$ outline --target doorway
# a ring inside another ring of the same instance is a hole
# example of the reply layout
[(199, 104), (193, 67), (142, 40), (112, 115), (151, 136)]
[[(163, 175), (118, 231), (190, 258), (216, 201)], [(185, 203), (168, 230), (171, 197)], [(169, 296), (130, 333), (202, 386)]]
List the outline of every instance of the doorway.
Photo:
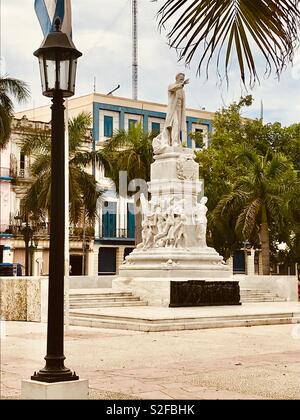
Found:
[(83, 256), (81, 255), (70, 255), (70, 265), (71, 267), (70, 276), (79, 276), (83, 275), (83, 271), (82, 267), (83, 261)]
[(111, 247), (101, 247), (103, 248), (99, 248), (98, 261), (98, 274), (101, 275), (112, 275), (116, 274), (116, 254), (117, 248)]

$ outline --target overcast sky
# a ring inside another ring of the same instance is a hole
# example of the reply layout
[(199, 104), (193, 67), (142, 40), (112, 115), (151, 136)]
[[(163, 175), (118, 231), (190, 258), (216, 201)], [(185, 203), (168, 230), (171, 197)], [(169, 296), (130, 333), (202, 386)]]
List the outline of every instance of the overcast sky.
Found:
[[(131, 0), (72, 0), (73, 10), (73, 39), (77, 48), (84, 54), (79, 61), (76, 88), (76, 96), (93, 92), (94, 77), (96, 77), (96, 88), (98, 93), (107, 93), (120, 83), (121, 87), (114, 95), (131, 97)], [(187, 70), (183, 64), (178, 64), (176, 52), (168, 48), (165, 32), (160, 33), (157, 28), (156, 13), (162, 0), (157, 3), (146, 0), (139, 0), (139, 99), (165, 103), (167, 99), (166, 88), (178, 71), (184, 71), (190, 79), (190, 84), (186, 90), (188, 107), (200, 108), (204, 107), (210, 111), (214, 111), (240, 97), (243, 92), (237, 72), (231, 71), (229, 88), (225, 83), (220, 86), (215, 67), (211, 67), (209, 79), (196, 77), (196, 62)], [(43, 38), (39, 23), (34, 11), (34, 0), (0, 0), (1, 8), (1, 72), (26, 81), (30, 87), (33, 96), (28, 104), (15, 108), (20, 110), (49, 103), (48, 99), (43, 97), (41, 93), (37, 59), (33, 55), (33, 51), (39, 47)], [(251, 91), (255, 99), (254, 104), (246, 116), (259, 117), (261, 100), (263, 100), (265, 121), (279, 121), (286, 125), (300, 121), (300, 54), (296, 57), (294, 67), (286, 69), (279, 82), (273, 75), (266, 80), (261, 79), (261, 84)], [(263, 62), (259, 74), (263, 74)]]

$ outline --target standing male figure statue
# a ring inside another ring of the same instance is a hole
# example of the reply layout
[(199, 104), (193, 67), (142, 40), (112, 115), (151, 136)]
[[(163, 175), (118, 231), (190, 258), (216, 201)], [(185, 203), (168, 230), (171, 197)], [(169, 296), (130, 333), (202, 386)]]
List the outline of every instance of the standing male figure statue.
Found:
[(174, 146), (179, 146), (183, 140), (186, 140), (186, 136), (187, 132), (186, 123), (185, 98), (185, 93), (183, 89), (185, 85), (189, 83), (188, 79), (185, 80), (185, 73), (178, 73), (176, 76), (176, 83), (169, 85), (168, 90), (168, 106), (166, 120), (164, 128), (167, 130), (169, 139), (169, 145)]

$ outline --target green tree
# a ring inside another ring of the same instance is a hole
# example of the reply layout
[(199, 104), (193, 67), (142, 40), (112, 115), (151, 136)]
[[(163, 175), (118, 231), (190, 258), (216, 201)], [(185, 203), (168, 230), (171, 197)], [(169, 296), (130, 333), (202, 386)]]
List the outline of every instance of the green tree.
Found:
[(29, 91), (28, 87), (26, 83), (20, 80), (8, 77), (7, 75), (3, 76), (0, 76), (0, 150), (5, 147), (9, 139), (11, 132), (11, 126), (13, 115), (14, 108), (12, 99), (11, 97), (15, 98), (18, 102), (22, 102), (26, 101), (29, 97)]
[[(69, 133), (69, 188), (70, 210), (70, 219), (75, 225), (86, 219), (92, 224), (96, 215), (96, 207), (97, 201), (101, 194), (97, 187), (96, 181), (93, 175), (89, 174), (86, 170), (86, 166), (98, 159), (103, 159), (101, 152), (97, 153), (85, 149), (85, 141), (87, 138), (87, 132), (91, 125), (91, 115), (87, 113), (83, 112), (76, 117), (70, 120), (68, 125)], [(30, 168), (34, 180), (32, 184), (29, 188), (23, 200), (24, 209), (27, 213), (31, 213), (36, 216), (50, 212), (51, 186), (51, 134), (49, 130), (37, 130), (24, 136), (22, 143), (22, 152), (32, 158), (33, 162)]]
[[(126, 171), (128, 183), (133, 180), (140, 179), (146, 181), (150, 181), (150, 166), (153, 161), (153, 157), (152, 140), (158, 133), (144, 131), (141, 124), (137, 124), (136, 126), (132, 125), (127, 132), (123, 129), (115, 131), (112, 137), (106, 141), (103, 153), (107, 162), (109, 167), (108, 174), (115, 184), (117, 192), (119, 192), (119, 175), (120, 171)], [(141, 218), (140, 203), (138, 199), (135, 204), (135, 236), (136, 243), (141, 243)]]
[(241, 78), (244, 84), (249, 79), (250, 85), (258, 79), (256, 63), (257, 59), (253, 56), (258, 49), (266, 63), (268, 74), (273, 68), (278, 76), (288, 62), (292, 61), (295, 50), (298, 44), (298, 30), (300, 21), (299, 0), (294, 0), (165, 0), (158, 13), (160, 18), (159, 24), (162, 29), (170, 22), (171, 26), (168, 35), (170, 46), (178, 50), (180, 60), (184, 60), (189, 65), (195, 55), (199, 59), (198, 68), (199, 72), (206, 62), (206, 72), (212, 59), (216, 58), (218, 69), (223, 62), (226, 76), (231, 62), (231, 57), (234, 51), (237, 57)]
[(245, 147), (238, 157), (244, 165), (244, 174), (240, 176), (232, 183), (232, 187), (230, 192), (222, 197), (213, 212), (213, 218), (216, 224), (222, 223), (223, 218), (233, 217), (235, 224), (235, 232), (244, 240), (248, 240), (253, 243), (260, 243), (262, 256), (262, 270), (264, 275), (270, 274), (270, 232), (272, 225), (278, 226), (282, 229), (287, 227), (287, 225), (292, 218), (292, 212), (295, 196), (295, 191), (300, 191), (296, 173), (292, 165), (284, 155), (273, 153), (268, 156), (259, 155), (255, 150)]
[[(240, 201), (235, 196), (234, 205), (222, 212), (222, 217), (219, 224), (214, 212), (221, 200), (232, 195), (236, 189), (239, 181), (245, 176), (250, 173), (248, 169), (249, 162), (240, 156), (245, 143), (267, 168), (274, 156), (285, 156), (286, 164), (290, 167), (285, 173), (294, 174), (284, 184), (280, 177), (274, 178), (274, 183), (278, 182), (278, 189), (281, 184), (291, 192), (288, 197), (289, 207), (289, 212), (285, 212), (284, 223), (273, 223), (273, 214), (269, 225), (271, 256), (274, 260), (276, 252), (275, 242), (285, 242), (289, 244), (289, 258), (296, 262), (297, 248), (299, 241), (299, 202), (297, 205), (297, 183), (298, 155), (295, 151), (299, 150), (300, 138), (297, 125), (285, 128), (279, 123), (265, 124), (260, 120), (250, 120), (242, 117), (242, 109), (252, 104), (252, 97), (248, 96), (216, 113), (214, 121), (214, 129), (209, 148), (197, 153), (196, 158), (200, 165), (200, 173), (205, 182), (205, 193), (208, 198), (208, 243), (213, 246), (227, 259), (237, 249), (243, 246), (244, 238), (241, 229), (236, 229), (237, 220), (247, 203)], [(260, 241), (255, 229), (252, 233), (251, 243), (255, 246), (260, 246)]]

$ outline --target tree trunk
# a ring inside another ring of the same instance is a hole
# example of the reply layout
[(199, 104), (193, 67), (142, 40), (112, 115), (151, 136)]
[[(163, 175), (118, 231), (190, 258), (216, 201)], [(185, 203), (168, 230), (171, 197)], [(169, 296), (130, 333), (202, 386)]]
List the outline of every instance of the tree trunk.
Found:
[(270, 273), (270, 255), (269, 234), (269, 230), (267, 220), (266, 211), (265, 207), (263, 207), (262, 212), (262, 222), (260, 226), (260, 237), (261, 245), (262, 267), (262, 274), (265, 275), (269, 275)]

